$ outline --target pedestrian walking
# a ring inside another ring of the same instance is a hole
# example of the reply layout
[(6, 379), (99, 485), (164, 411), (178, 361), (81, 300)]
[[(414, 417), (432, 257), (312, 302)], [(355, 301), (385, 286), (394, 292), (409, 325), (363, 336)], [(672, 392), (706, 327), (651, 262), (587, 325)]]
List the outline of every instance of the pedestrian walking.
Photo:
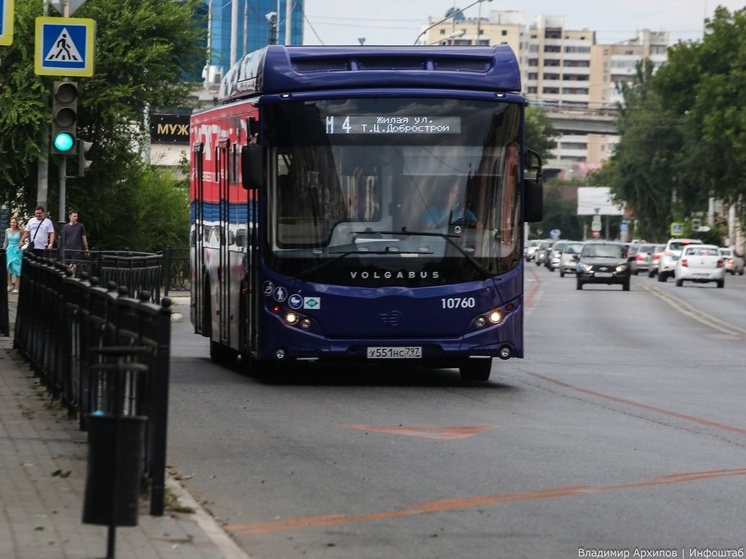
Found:
[(20, 227), (17, 217), (11, 217), (9, 221), (9, 228), (6, 229), (3, 247), (6, 252), (6, 262), (8, 285), (8, 291), (18, 291), (20, 283), (22, 259), (22, 251), (20, 247), (20, 242), (23, 231)]
[(54, 226), (51, 220), (45, 217), (45, 210), (43, 206), (37, 206), (35, 209), (35, 214), (34, 218), (30, 219), (25, 229), (22, 233), (20, 241), (17, 246), (21, 249), (26, 239), (30, 237), (31, 249), (35, 255), (42, 257), (47, 255), (47, 251), (52, 251), (55, 241), (55, 233)]
[(78, 221), (78, 215), (77, 211), (73, 210), (69, 212), (69, 222), (63, 226), (64, 262), (72, 268), (74, 276), (76, 274), (77, 264), (83, 256), (87, 257), (89, 253), (86, 226)]

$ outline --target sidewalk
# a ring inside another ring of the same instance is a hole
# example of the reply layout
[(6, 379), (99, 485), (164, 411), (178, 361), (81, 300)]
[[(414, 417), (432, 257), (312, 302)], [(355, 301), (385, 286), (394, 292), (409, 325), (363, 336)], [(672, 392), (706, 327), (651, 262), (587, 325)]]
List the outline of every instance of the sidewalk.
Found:
[[(99, 559), (107, 555), (108, 526), (82, 524), (82, 516), (88, 452), (86, 433), (77, 429), (77, 422), (67, 418), (67, 411), (54, 402), (13, 346), (12, 325), (10, 338), (0, 336), (0, 556), (4, 559)], [(180, 509), (188, 508), (196, 512), (175, 512), (168, 509), (163, 517), (150, 516), (147, 502), (142, 503), (137, 527), (116, 527), (115, 557), (119, 559), (249, 559), (229, 537), (176, 481), (168, 479), (168, 494), (176, 496)], [(9, 295), (11, 326), (15, 321), (17, 294)], [(176, 306), (174, 320), (181, 319)]]

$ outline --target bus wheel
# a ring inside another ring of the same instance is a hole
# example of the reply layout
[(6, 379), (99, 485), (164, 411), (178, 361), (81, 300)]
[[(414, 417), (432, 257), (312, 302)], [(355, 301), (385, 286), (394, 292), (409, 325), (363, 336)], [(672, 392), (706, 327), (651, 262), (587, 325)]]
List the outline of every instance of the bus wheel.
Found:
[(492, 358), (488, 359), (468, 359), (461, 364), (459, 368), (461, 379), (467, 381), (487, 381), (490, 377), (492, 365)]
[(233, 364), (237, 359), (237, 352), (231, 348), (225, 346), (211, 339), (210, 344), (210, 357), (212, 362), (216, 364)]

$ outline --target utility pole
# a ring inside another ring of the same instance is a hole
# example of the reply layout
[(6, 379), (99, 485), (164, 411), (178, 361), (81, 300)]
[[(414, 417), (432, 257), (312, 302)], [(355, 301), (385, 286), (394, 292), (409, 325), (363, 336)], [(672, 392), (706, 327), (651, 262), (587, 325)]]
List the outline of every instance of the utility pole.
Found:
[(231, 68), (237, 63), (237, 43), (238, 21), (238, 0), (232, 0), (231, 28), (230, 51), (230, 66)]
[[(40, 157), (37, 163), (37, 206), (42, 206), (47, 210), (49, 160), (50, 147), (49, 144), (50, 126), (47, 124), (41, 126), (40, 136), (40, 141), (41, 151), (44, 156)], [(45, 1), (43, 7), (43, 14), (45, 18), (49, 15), (49, 3)], [(42, 94), (42, 102), (47, 105), (49, 100), (46, 94)]]
[(292, 45), (292, 26), (291, 22), (292, 20), (291, 16), (292, 6), (292, 0), (286, 0), (285, 28), (285, 38), (284, 45)]

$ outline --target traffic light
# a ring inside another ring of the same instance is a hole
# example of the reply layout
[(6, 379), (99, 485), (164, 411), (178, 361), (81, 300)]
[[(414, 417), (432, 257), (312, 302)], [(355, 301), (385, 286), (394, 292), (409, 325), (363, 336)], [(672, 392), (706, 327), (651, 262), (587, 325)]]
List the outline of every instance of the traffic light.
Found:
[(91, 166), (92, 162), (93, 161), (86, 159), (93, 145), (93, 142), (90, 142), (80, 139), (79, 138), (77, 147), (78, 151), (78, 177), (82, 177), (85, 175), (85, 171)]
[(77, 82), (61, 81), (53, 82), (51, 151), (52, 155), (75, 155), (77, 147), (76, 133), (77, 123), (78, 87)]

